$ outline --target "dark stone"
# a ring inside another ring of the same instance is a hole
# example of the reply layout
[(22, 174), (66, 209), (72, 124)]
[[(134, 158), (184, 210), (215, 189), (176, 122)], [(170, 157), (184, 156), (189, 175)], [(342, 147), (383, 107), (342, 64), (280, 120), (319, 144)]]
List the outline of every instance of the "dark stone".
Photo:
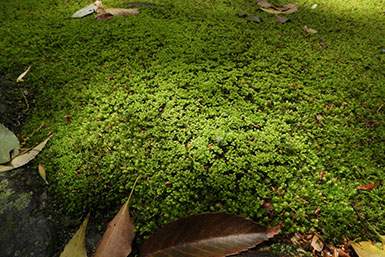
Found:
[(10, 174), (6, 173), (0, 176), (0, 250), (1, 248), (0, 257), (7, 257), (24, 256), (45, 257), (52, 256), (53, 250), (53, 238), (54, 234), (50, 220), (35, 210), (40, 206), (34, 196), (34, 192), (25, 187), (18, 184)]

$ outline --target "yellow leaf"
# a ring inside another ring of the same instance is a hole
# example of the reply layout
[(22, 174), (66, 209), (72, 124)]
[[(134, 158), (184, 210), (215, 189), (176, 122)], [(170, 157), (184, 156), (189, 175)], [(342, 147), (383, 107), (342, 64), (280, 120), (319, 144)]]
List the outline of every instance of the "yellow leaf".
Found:
[(118, 8), (106, 8), (104, 9), (105, 13), (108, 13), (114, 16), (125, 16), (130, 15), (135, 16), (139, 14), (139, 10), (138, 9), (134, 9)]
[(31, 67), (30, 65), (27, 70), (22, 73), (17, 79), (16, 82), (19, 82), (17, 83), (22, 82), (25, 80), (23, 80), (24, 76), (28, 73)]
[(47, 180), (46, 179), (46, 172), (44, 166), (41, 164), (39, 164), (38, 169), (38, 171), (40, 175), (46, 183), (47, 184), (49, 184)]
[(87, 257), (85, 242), (85, 235), (86, 229), (90, 214), (88, 214), (86, 218), (80, 227), (75, 234), (67, 244), (65, 247), (63, 251), (60, 255), (60, 257)]
[(261, 10), (268, 13), (275, 14), (290, 14), (296, 12), (298, 10), (298, 6), (287, 5), (289, 6), (282, 8), (275, 8), (277, 9), (269, 8), (258, 8)]
[(352, 246), (359, 257), (385, 257), (385, 250), (383, 249), (378, 248), (377, 246), (373, 245), (373, 243), (368, 241), (365, 241), (356, 243), (355, 242), (351, 243)]
[(5, 165), (0, 165), (0, 172), (2, 172), (18, 168), (26, 164), (35, 158), (40, 152), (44, 147), (52, 135), (50, 135), (50, 136), (38, 145), (27, 152), (23, 154), (17, 156), (8, 163)]

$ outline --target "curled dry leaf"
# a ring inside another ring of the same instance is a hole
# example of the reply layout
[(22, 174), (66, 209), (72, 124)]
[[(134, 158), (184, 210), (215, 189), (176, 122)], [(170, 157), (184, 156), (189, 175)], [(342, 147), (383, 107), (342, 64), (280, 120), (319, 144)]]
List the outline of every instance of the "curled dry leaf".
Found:
[(363, 186), (361, 185), (357, 186), (356, 189), (358, 190), (371, 191), (374, 187), (375, 189), (375, 185), (373, 184), (367, 184)]
[(17, 78), (16, 82), (19, 82), (17, 83), (22, 82), (25, 81), (23, 79), (30, 70), (31, 66), (30, 66)]
[(49, 136), (49, 137), (39, 144), (27, 152), (23, 154), (17, 156), (8, 163), (5, 165), (0, 165), (0, 172), (2, 172), (14, 169), (22, 166), (26, 164), (32, 160), (39, 154), (46, 144), (51, 137), (52, 135)]
[(83, 222), (82, 224), (75, 234), (67, 244), (64, 249), (62, 253), (61, 252), (60, 257), (87, 257), (86, 251), (85, 240), (85, 235), (86, 229), (90, 214), (88, 214), (86, 218)]
[(167, 225), (162, 229), (156, 232), (148, 239), (144, 243), (141, 248), (140, 253), (140, 257), (161, 256), (185, 257), (192, 256), (198, 256), (217, 257), (235, 254), (253, 247), (258, 244), (279, 233), (281, 227), (275, 227), (268, 230), (263, 226), (239, 216), (233, 214), (223, 213), (212, 213), (188, 216), (173, 222)]
[(298, 11), (299, 6), (296, 4), (288, 4), (281, 7), (273, 7), (267, 8), (263, 7), (259, 8), (261, 10), (268, 13), (275, 14), (290, 14), (295, 12)]

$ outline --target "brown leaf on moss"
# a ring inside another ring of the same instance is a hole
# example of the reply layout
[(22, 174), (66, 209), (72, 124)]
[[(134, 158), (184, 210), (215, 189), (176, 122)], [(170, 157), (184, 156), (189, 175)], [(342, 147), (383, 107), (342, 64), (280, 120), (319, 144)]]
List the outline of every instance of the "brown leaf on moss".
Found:
[(113, 18), (114, 16), (112, 14), (108, 13), (106, 13), (96, 16), (96, 19), (99, 21), (105, 20), (109, 20)]
[(373, 184), (367, 184), (363, 186), (361, 185), (357, 186), (356, 189), (358, 190), (371, 191), (374, 187), (375, 189), (375, 185)]
[(242, 217), (227, 213), (209, 213), (207, 214), (193, 215), (174, 221), (155, 233), (143, 243), (140, 252), (140, 257), (161, 256), (185, 257), (194, 256), (220, 257), (238, 253), (249, 249), (280, 232), (280, 226), (269, 229), (252, 221), (246, 219)]

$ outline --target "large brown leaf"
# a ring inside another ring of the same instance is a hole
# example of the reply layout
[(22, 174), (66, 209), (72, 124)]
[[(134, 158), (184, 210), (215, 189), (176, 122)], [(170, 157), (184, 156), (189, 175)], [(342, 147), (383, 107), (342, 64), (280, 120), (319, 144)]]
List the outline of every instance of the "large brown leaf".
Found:
[(128, 206), (129, 200), (123, 205), (118, 213), (109, 224), (102, 238), (98, 244), (94, 253), (93, 257), (124, 257), (128, 256), (132, 249), (131, 246), (135, 235), (134, 231), (135, 227), (131, 219)]
[(279, 232), (279, 228), (268, 229), (263, 226), (239, 216), (233, 214), (223, 213), (217, 213), (194, 215), (177, 220), (167, 225), (162, 229), (156, 232), (148, 239), (143, 244), (140, 251), (140, 257), (161, 256), (184, 257), (192, 256), (197, 257), (201, 256), (218, 257), (235, 254), (253, 247), (267, 239), (272, 237)]

